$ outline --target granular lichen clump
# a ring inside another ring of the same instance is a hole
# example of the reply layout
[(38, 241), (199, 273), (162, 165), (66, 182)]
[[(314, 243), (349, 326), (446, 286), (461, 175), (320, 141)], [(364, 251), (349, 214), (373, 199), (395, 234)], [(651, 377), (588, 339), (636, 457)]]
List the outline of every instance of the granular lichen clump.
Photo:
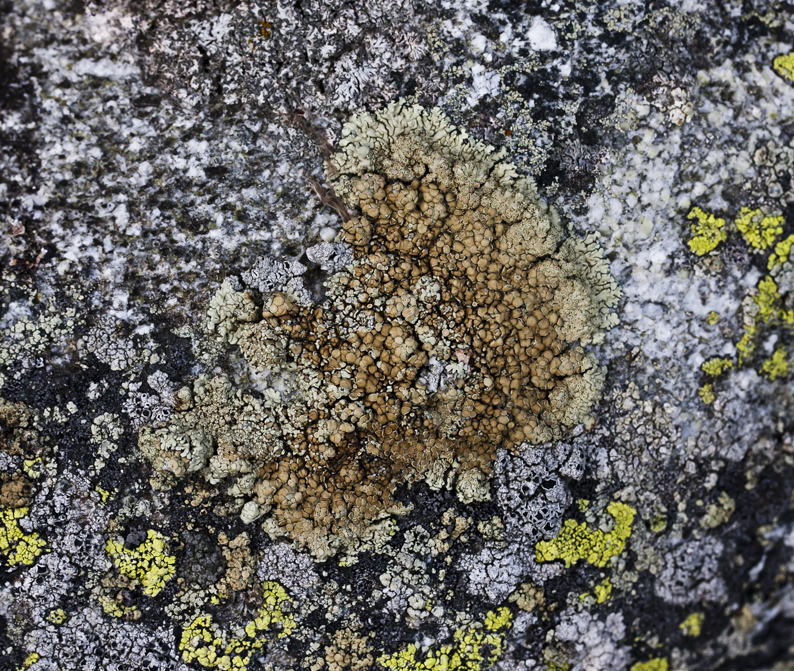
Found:
[(229, 493), (246, 503), (241, 513), (247, 522), (270, 512), (268, 531), (288, 534), (321, 558), (360, 537), (374, 521), (399, 508), (391, 496), (397, 484), (424, 480), (441, 487), (451, 472), (489, 471), (497, 449), (551, 441), (587, 417), (601, 390), (603, 373), (580, 345), (599, 341), (617, 319), (612, 311), (619, 293), (595, 239), (563, 238), (556, 215), (541, 202), (531, 179), (521, 178), (502, 154), (456, 130), (440, 111), (394, 103), (376, 115), (362, 114), (345, 126), (340, 150), (327, 170), (338, 193), (356, 216), (345, 222), (339, 240), (352, 248), (353, 262), (328, 279), (325, 302), (310, 306), (288, 291), (258, 295), (228, 280), (212, 300), (209, 313), (209, 329), (220, 339), (239, 347), (255, 378), (273, 383), (258, 396), (235, 388), (227, 377), (201, 378), (177, 394), (178, 411), (169, 427), (143, 430), (139, 445), (162, 475), (201, 471), (211, 485), (229, 481)]

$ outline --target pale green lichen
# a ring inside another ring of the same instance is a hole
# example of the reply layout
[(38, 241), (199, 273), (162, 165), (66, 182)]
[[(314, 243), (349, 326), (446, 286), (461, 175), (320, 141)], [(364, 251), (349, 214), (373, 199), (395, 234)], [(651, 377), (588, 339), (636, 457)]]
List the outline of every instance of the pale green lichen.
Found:
[(679, 626), (685, 636), (693, 637), (697, 637), (701, 635), (702, 628), (705, 618), (704, 612), (693, 612), (683, 620)]
[(232, 670), (241, 671), (247, 669), (254, 652), (263, 648), (267, 640), (265, 634), (273, 630), (281, 638), (291, 635), (296, 625), (294, 616), (285, 612), (285, 605), (291, 601), (285, 589), (278, 582), (268, 581), (262, 584), (264, 603), (255, 618), (244, 627), (244, 635), (230, 638), (213, 623), (210, 615), (203, 614), (194, 619), (182, 632), (179, 647), (184, 661), (188, 663), (196, 663), (204, 667), (224, 671)]
[(26, 516), (30, 510), (26, 507), (12, 509), (0, 509), (0, 554), (4, 559), (7, 566), (24, 565), (31, 565), (35, 560), (46, 548), (46, 542), (35, 532), (27, 534), (19, 527), (18, 520)]
[(410, 644), (402, 650), (389, 655), (385, 654), (378, 658), (377, 663), (393, 671), (479, 671), (495, 663), (504, 653), (504, 637), (512, 622), (512, 615), (508, 608), (503, 607), (487, 613), (484, 624), (486, 631), (473, 625), (457, 630), (453, 636), (453, 642), (428, 651), (418, 657), (419, 650), (416, 645)]
[(129, 578), (140, 582), (145, 593), (150, 596), (156, 596), (162, 589), (175, 572), (175, 557), (167, 554), (167, 549), (164, 537), (159, 533), (153, 530), (148, 530), (146, 539), (136, 548), (129, 550), (120, 542), (108, 538), (106, 545), (106, 553), (112, 560), (121, 573)]
[(580, 560), (584, 559), (593, 566), (604, 567), (612, 558), (621, 554), (625, 547), (626, 540), (630, 537), (633, 520), (637, 510), (626, 504), (612, 501), (607, 507), (607, 512), (614, 518), (614, 528), (607, 533), (600, 529), (593, 531), (589, 529), (586, 523), (579, 523), (571, 519), (565, 521), (561, 530), (555, 538), (549, 541), (540, 541), (536, 546), (536, 558), (540, 562), (562, 559), (567, 569)]
[(692, 237), (688, 243), (690, 250), (699, 256), (701, 256), (715, 249), (721, 242), (725, 241), (727, 235), (724, 229), (725, 224), (725, 220), (721, 218), (717, 218), (712, 214), (704, 212), (700, 207), (694, 207), (687, 216), (688, 219), (696, 219), (698, 222), (691, 225), (691, 229)]
[(767, 216), (759, 209), (753, 210), (746, 207), (742, 207), (735, 223), (747, 243), (756, 250), (765, 250), (773, 243), (776, 237), (782, 233), (784, 220), (782, 216), (773, 217)]

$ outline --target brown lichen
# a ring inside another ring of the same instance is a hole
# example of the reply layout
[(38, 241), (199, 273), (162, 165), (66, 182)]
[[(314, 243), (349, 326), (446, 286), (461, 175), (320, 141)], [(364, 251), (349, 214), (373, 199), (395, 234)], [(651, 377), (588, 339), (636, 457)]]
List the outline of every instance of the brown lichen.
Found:
[(260, 397), (234, 388), (226, 377), (202, 378), (178, 393), (179, 410), (168, 428), (143, 430), (139, 444), (158, 470), (180, 476), (200, 469), (212, 485), (235, 478), (227, 493), (247, 502), (242, 515), (248, 522), (269, 511), (266, 527), (271, 533), (286, 533), (321, 558), (358, 539), (375, 520), (401, 509), (392, 498), (397, 484), (426, 480), (434, 487), (450, 483), (449, 473), (488, 472), (498, 448), (550, 441), (587, 416), (601, 389), (602, 373), (577, 342), (597, 342), (616, 319), (610, 312), (618, 293), (594, 239), (564, 241), (555, 215), (542, 204), (531, 181), (522, 178), (491, 149), (458, 133), (440, 112), (392, 105), (375, 118), (365, 115), (348, 127), (337, 161), (335, 186), (355, 216), (344, 223), (340, 240), (353, 247), (354, 262), (327, 280), (327, 299), (320, 305), (303, 306), (289, 293), (265, 294), (261, 299), (226, 282), (211, 303), (209, 328), (218, 338), (238, 346), (252, 371), (278, 381)]
[(8, 474), (4, 473), (0, 474), (0, 505), (6, 508), (16, 509), (29, 506), (32, 492), (32, 483), (22, 472), (17, 472), (13, 474)]

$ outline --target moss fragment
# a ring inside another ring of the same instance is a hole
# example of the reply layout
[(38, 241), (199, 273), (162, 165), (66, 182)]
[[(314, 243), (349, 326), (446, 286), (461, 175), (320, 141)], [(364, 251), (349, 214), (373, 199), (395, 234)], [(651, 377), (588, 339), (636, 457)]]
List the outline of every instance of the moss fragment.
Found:
[(149, 530), (145, 541), (133, 550), (128, 550), (122, 543), (109, 539), (106, 544), (106, 552), (123, 575), (140, 582), (146, 594), (156, 596), (163, 588), (168, 580), (173, 576), (175, 569), (175, 557), (167, 554), (165, 538), (155, 530)]
[(712, 214), (704, 212), (700, 207), (694, 207), (687, 216), (688, 219), (696, 219), (697, 221), (691, 225), (691, 229), (692, 237), (688, 243), (690, 250), (699, 256), (701, 256), (713, 250), (722, 242), (726, 239), (727, 235), (724, 229), (725, 224), (725, 220), (721, 218), (717, 218)]
[(552, 540), (539, 542), (536, 546), (536, 558), (540, 562), (562, 559), (567, 569), (582, 559), (597, 567), (604, 567), (612, 558), (622, 553), (625, 547), (625, 543), (631, 534), (631, 529), (636, 510), (626, 504), (612, 501), (607, 507), (607, 512), (614, 518), (615, 524), (612, 531), (606, 532), (601, 530), (591, 531), (585, 523), (580, 524), (571, 519), (565, 521), (559, 534)]

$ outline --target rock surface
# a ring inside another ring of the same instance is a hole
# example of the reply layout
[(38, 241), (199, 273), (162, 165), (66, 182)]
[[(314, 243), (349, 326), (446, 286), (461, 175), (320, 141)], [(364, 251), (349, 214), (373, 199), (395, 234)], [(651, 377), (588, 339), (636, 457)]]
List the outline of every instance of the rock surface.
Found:
[(0, 7), (0, 670), (145, 669), (642, 671), (794, 668), (794, 60), (794, 24), (785, 2), (510, 2), (502, 0), (231, 2), (20, 0)]

